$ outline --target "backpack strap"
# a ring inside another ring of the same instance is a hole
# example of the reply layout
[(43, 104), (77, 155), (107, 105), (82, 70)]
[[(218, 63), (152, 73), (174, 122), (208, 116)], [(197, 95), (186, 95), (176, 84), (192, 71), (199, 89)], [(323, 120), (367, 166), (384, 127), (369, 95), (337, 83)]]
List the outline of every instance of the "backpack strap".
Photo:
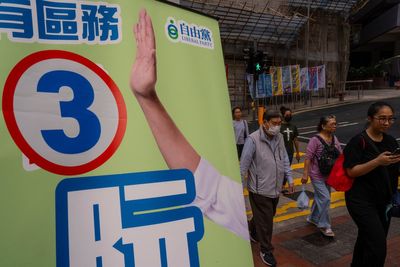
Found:
[(247, 125), (246, 120), (243, 120), (244, 128), (244, 139), (246, 139), (248, 134), (247, 131), (247, 126), (246, 128)]
[(317, 135), (315, 135), (324, 146), (331, 147), (335, 145), (334, 136), (332, 138), (332, 143), (329, 145), (321, 136)]

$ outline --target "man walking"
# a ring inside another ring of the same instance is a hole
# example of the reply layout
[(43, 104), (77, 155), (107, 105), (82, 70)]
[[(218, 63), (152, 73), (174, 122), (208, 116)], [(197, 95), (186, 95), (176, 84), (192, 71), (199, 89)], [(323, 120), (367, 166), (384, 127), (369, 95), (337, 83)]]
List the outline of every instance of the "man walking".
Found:
[(259, 130), (249, 135), (245, 143), (241, 158), (240, 168), (243, 181), (246, 175), (248, 175), (247, 183), (243, 183), (248, 188), (250, 202), (253, 214), (253, 218), (250, 224), (250, 233), (256, 233), (256, 237), (260, 244), (260, 255), (264, 263), (270, 266), (276, 266), (276, 261), (272, 253), (273, 247), (271, 243), (273, 227), (273, 218), (275, 214), (284, 178), (286, 177), (289, 183), (289, 191), (293, 193), (293, 181), (289, 161), (282, 134), (280, 132), (280, 128), (282, 121), (281, 117), (278, 111), (270, 110), (264, 113), (263, 122)]

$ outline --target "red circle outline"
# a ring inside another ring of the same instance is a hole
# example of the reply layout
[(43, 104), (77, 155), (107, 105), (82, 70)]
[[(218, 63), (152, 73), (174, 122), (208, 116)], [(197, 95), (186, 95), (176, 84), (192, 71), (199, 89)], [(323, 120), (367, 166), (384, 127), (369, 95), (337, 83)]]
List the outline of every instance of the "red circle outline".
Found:
[[(21, 151), (34, 163), (40, 167), (50, 172), (61, 175), (75, 175), (85, 173), (95, 169), (100, 166), (110, 158), (115, 152), (122, 141), (126, 128), (127, 120), (127, 116), (125, 103), (121, 93), (118, 87), (109, 75), (97, 65), (88, 59), (75, 53), (59, 50), (44, 50), (29, 55), (24, 58), (15, 65), (8, 76), (4, 88), (2, 102), (2, 109), (4, 118), (8, 129), (14, 141)], [(49, 161), (37, 153), (29, 144), (25, 139), (18, 127), (14, 113), (14, 95), (18, 81), (28, 68), (37, 63), (48, 59), (64, 59), (73, 61), (84, 65), (98, 75), (109, 88), (116, 101), (119, 115), (118, 127), (115, 136), (110, 144), (103, 153), (96, 158), (84, 164), (76, 166), (63, 166)]]

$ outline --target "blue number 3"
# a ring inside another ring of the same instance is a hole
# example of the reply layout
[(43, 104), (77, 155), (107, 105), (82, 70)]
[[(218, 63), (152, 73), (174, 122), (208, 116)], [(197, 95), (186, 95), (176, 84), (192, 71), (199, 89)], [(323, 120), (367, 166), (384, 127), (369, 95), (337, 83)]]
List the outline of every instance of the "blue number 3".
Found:
[(61, 87), (66, 86), (70, 88), (73, 92), (74, 98), (70, 101), (60, 101), (61, 116), (65, 118), (74, 118), (79, 124), (79, 134), (72, 138), (67, 136), (62, 129), (52, 130), (41, 130), (41, 133), (46, 143), (53, 149), (58, 152), (65, 154), (76, 154), (84, 152), (92, 148), (99, 141), (101, 132), (101, 126), (98, 117), (92, 111), (88, 110), (94, 99), (94, 94), (93, 87), (87, 79), (78, 73), (67, 71), (58, 70), (46, 73), (39, 79), (37, 92), (58, 93)]

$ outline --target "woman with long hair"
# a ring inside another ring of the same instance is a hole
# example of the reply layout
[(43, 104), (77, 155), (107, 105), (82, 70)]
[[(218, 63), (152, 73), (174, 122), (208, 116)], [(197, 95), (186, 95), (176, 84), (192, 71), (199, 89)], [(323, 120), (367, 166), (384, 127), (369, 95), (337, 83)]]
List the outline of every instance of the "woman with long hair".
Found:
[(386, 241), (390, 220), (386, 215), (386, 207), (390, 202), (393, 193), (397, 188), (398, 181), (400, 156), (392, 153), (399, 147), (395, 139), (386, 133), (395, 121), (394, 112), (393, 108), (387, 103), (383, 102), (376, 102), (369, 107), (367, 115), (368, 125), (366, 130), (359, 134), (353, 137), (344, 149), (344, 167), (350, 177), (354, 177), (354, 182), (351, 189), (345, 193), (346, 203), (348, 211), (358, 228), (358, 234), (353, 255), (352, 266), (368, 267), (369, 266), (377, 267), (384, 266), (387, 246)]

